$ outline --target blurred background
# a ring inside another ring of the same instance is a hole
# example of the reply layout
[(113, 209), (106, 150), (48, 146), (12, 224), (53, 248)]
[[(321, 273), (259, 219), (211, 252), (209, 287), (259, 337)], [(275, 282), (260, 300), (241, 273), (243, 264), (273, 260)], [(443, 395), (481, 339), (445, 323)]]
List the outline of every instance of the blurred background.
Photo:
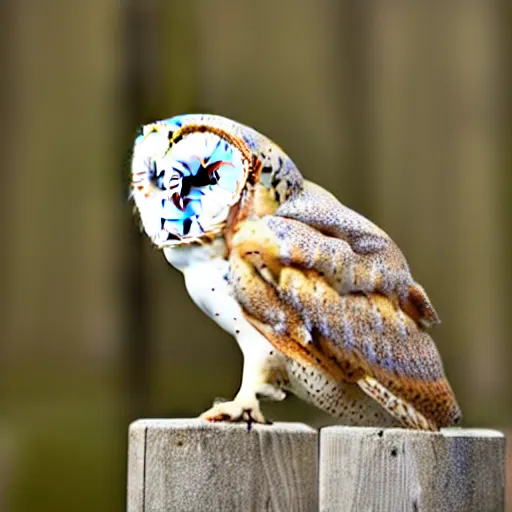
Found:
[[(187, 1), (89, 0), (1, 0), (0, 5), (0, 234), (0, 511), (120, 511), (124, 509), (127, 426), (138, 417), (192, 417), (209, 407), (214, 396), (231, 398), (238, 389), (242, 359), (236, 343), (197, 310), (186, 293), (180, 276), (137, 230), (127, 198), (131, 147), (137, 125), (187, 112), (212, 112), (249, 124), (278, 142), (294, 159), (304, 174), (383, 227), (404, 250), (416, 279), (424, 285), (444, 322), (432, 331), (464, 414), (464, 426), (512, 429), (512, 345), (510, 341), (512, 233), (512, 7), (508, 1), (358, 2), (335, 0)], [(315, 410), (292, 399), (267, 409), (273, 419), (305, 421), (318, 426), (330, 421)]]

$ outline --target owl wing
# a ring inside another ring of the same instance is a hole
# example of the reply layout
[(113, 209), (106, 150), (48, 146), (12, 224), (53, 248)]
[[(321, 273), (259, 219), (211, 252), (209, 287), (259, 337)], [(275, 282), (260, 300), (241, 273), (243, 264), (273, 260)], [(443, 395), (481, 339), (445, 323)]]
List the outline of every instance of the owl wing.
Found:
[[(460, 414), (454, 395), (445, 377), (440, 357), (433, 341), (406, 307), (401, 307), (400, 294), (414, 284), (407, 269), (385, 256), (392, 245), (384, 234), (369, 232), (367, 242), (361, 237), (340, 236), (314, 222), (314, 211), (309, 218), (311, 225), (278, 215), (242, 222), (233, 240), (230, 258), (232, 288), (248, 319), (278, 350), (304, 365), (313, 365), (337, 380), (357, 384), (407, 426), (413, 428), (433, 429), (456, 422)], [(381, 257), (372, 261), (367, 257), (381, 253)]]
[[(276, 212), (277, 216), (297, 220), (327, 236), (329, 238), (316, 238), (304, 248), (304, 257), (314, 267), (318, 265), (321, 272), (333, 262), (331, 268), (337, 275), (327, 271), (326, 278), (332, 285), (334, 280), (342, 278), (343, 292), (354, 291), (378, 291), (388, 296), (396, 297), (405, 312), (426, 327), (439, 323), (439, 318), (425, 291), (412, 277), (406, 260), (399, 248), (385, 232), (363, 216), (341, 204), (334, 196), (316, 184), (305, 181), (302, 191), (285, 201)], [(347, 260), (339, 261), (340, 255), (338, 251), (342, 243), (332, 241), (333, 238), (346, 243), (343, 257), (350, 256), (350, 266), (346, 267)], [(316, 259), (312, 260), (312, 251), (319, 251), (318, 246), (313, 246), (319, 239), (323, 246)], [(338, 263), (345, 264), (341, 267)]]

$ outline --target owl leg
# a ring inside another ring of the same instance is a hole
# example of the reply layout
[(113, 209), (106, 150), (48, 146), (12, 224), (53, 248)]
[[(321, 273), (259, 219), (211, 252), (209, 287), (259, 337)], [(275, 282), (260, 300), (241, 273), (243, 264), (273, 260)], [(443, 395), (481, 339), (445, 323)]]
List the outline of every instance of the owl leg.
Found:
[(248, 324), (248, 328), (253, 330), (258, 339), (237, 339), (244, 355), (244, 362), (241, 386), (233, 401), (219, 402), (200, 416), (204, 419), (213, 422), (218, 421), (239, 422), (268, 424), (272, 423), (266, 419), (261, 411), (260, 404), (260, 399), (279, 401), (285, 398), (286, 394), (281, 387), (286, 385), (287, 377), (284, 363), (285, 357), (277, 351)]

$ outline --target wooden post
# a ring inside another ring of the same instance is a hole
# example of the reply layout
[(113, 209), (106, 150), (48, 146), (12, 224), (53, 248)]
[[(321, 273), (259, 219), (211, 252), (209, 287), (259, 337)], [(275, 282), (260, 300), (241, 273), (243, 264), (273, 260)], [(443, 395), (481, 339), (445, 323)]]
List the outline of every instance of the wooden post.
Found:
[(335, 426), (322, 429), (320, 436), (320, 469), (319, 496), (321, 512), (333, 511), (426, 512), (495, 512), (504, 510), (505, 454), (505, 439), (502, 433), (489, 430), (447, 429), (438, 434), (400, 429), (357, 428)]
[(319, 454), (317, 432), (303, 424), (278, 423), (271, 426), (256, 425), (248, 432), (246, 425), (211, 424), (197, 420), (139, 420), (130, 426), (128, 486), (128, 512), (205, 511), (312, 511), (445, 512), (504, 512), (505, 436), (498, 431), (471, 429), (446, 429), (439, 433), (406, 430), (351, 427), (326, 427), (320, 431)]
[(317, 431), (301, 424), (279, 423), (269, 426), (254, 425), (249, 432), (246, 425), (211, 424), (198, 420), (138, 420), (130, 426), (128, 474), (128, 512), (160, 512), (175, 511), (183, 512), (222, 511), (299, 511), (310, 512), (317, 509), (318, 453)]

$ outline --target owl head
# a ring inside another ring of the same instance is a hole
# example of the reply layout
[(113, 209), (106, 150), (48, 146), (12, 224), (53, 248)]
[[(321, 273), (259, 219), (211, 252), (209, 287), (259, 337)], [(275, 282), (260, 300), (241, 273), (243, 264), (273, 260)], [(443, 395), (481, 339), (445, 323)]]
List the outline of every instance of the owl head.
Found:
[(242, 202), (251, 186), (260, 183), (272, 190), (278, 202), (284, 194), (283, 185), (288, 191), (301, 185), (302, 178), (293, 163), (281, 149), (264, 136), (245, 126), (219, 116), (193, 114), (179, 116), (143, 126), (135, 141), (132, 162), (132, 195), (140, 216), (144, 229), (154, 244), (161, 248), (165, 247), (207, 242), (222, 234), (233, 208)]

